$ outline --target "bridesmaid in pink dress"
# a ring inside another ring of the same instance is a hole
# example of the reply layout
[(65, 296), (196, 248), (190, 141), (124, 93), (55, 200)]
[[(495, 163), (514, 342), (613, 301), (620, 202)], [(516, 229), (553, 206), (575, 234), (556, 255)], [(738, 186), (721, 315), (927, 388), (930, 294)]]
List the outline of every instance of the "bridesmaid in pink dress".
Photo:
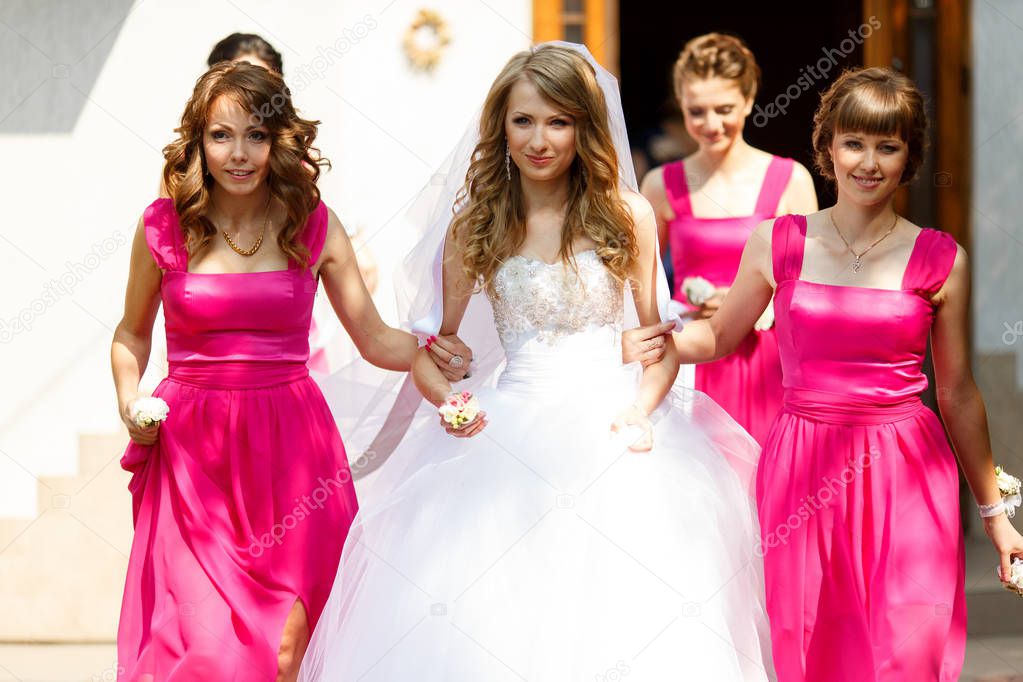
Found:
[[(244, 62), (218, 64), (199, 80), (184, 114), (178, 140), (167, 147), (164, 177), (171, 196), (148, 206), (136, 231), (124, 313), (112, 343), (112, 367), (121, 414), (132, 438), (121, 463), (131, 474), (135, 533), (128, 569), (118, 635), (119, 680), (154, 682), (295, 680), (302, 654), (332, 586), (346, 533), (358, 508), (344, 447), (327, 405), (308, 372), (310, 312), (319, 280), (357, 346), (369, 362), (392, 370), (408, 370), (418, 347), (415, 337), (383, 324), (361, 279), (352, 247), (337, 217), (320, 201), (316, 183), (320, 167), (310, 154), (317, 124), (297, 116), (280, 76)], [(165, 311), (169, 375), (153, 393), (169, 405), (167, 421), (144, 429), (133, 423), (139, 380), (147, 364), (154, 316), (162, 302)]]
[[(716, 311), (737, 274), (743, 247), (756, 225), (783, 212), (809, 213), (818, 209), (811, 176), (802, 165), (749, 146), (742, 134), (755, 99), (759, 70), (753, 55), (740, 38), (711, 32), (688, 41), (674, 67), (675, 88), (688, 134), (698, 143), (700, 149), (688, 158), (653, 169), (643, 180), (641, 191), (655, 208), (662, 251), (670, 245), (674, 271), (674, 298), (689, 309), (691, 318), (706, 319)], [(696, 367), (694, 387), (709, 394), (761, 444), (782, 403), (781, 372), (776, 337), (768, 317), (742, 341), (730, 356)], [(687, 299), (683, 281), (700, 276), (715, 287), (714, 295), (696, 305)]]
[[(757, 491), (774, 662), (781, 682), (954, 682), (962, 669), (966, 636), (963, 541), (959, 517), (956, 454), (978, 503), (986, 532), (998, 553), (1003, 581), (1013, 556), (1023, 556), (1023, 539), (1007, 519), (996, 482), (983, 402), (972, 377), (967, 343), (969, 275), (965, 252), (945, 233), (916, 226), (894, 213), (893, 196), (899, 185), (911, 181), (922, 160), (926, 118), (921, 94), (906, 76), (876, 68), (845, 73), (826, 91), (815, 119), (814, 142), (818, 168), (837, 185), (837, 205), (808, 216), (786, 216), (759, 225), (748, 243), (736, 282), (718, 314), (708, 321), (690, 324), (674, 338), (682, 356), (694, 362), (715, 358), (736, 347), (774, 291), (785, 392), (784, 408), (771, 428), (758, 468)], [(941, 410), (954, 451), (939, 420), (919, 399), (928, 382), (921, 368), (930, 338)]]
[[(268, 41), (256, 34), (234, 32), (216, 43), (207, 57), (207, 66), (212, 67), (220, 61), (242, 61), (271, 70), (283, 77), (283, 56)], [(328, 346), (336, 346), (336, 342), (324, 337), (314, 315), (310, 322), (310, 357), (308, 364), (311, 370), (322, 373), (328, 373), (332, 367)], [(359, 234), (353, 234), (353, 246), (358, 255), (360, 273), (371, 295), (375, 292), (377, 279), (377, 266), (371, 250), (365, 243), (360, 243)], [(161, 174), (159, 197), (170, 197)]]

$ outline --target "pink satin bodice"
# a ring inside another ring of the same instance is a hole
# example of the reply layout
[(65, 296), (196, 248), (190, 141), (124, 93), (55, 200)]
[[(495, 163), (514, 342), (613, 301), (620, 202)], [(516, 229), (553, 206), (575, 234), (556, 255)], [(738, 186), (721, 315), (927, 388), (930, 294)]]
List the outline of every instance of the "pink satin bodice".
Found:
[(806, 232), (805, 216), (784, 216), (777, 219), (773, 233), (774, 274), (777, 282), (775, 297), (776, 331), (782, 365), (786, 409), (798, 412), (831, 413), (874, 412), (873, 407), (882, 410), (877, 418), (890, 419), (893, 411), (916, 409), (928, 382), (922, 369), (935, 310), (930, 298), (944, 282), (956, 257), (956, 242), (946, 233), (924, 228), (917, 237), (902, 283), (902, 288), (895, 290), (813, 283), (799, 278)]
[[(168, 358), (172, 371), (184, 365), (210, 363), (277, 363), (304, 367), (309, 357), (309, 331), (317, 281), (310, 268), (302, 268), (292, 261), (286, 270), (246, 273), (191, 273), (187, 271), (187, 255), (174, 206), (170, 199), (159, 199), (147, 208), (145, 215), (146, 233), (150, 248), (164, 272), (161, 287), (165, 318)], [(317, 259), (326, 237), (327, 207), (321, 202), (310, 216), (301, 238), (310, 251), (312, 263)]]
[(735, 280), (744, 247), (749, 236), (758, 224), (775, 216), (778, 205), (791, 176), (794, 160), (775, 156), (769, 164), (752, 216), (709, 218), (693, 216), (684, 162), (680, 161), (664, 165), (663, 176), (667, 198), (675, 216), (669, 225), (669, 241), (674, 272), (674, 299), (687, 303), (682, 288), (683, 279), (691, 277), (703, 277), (717, 287), (729, 287)]

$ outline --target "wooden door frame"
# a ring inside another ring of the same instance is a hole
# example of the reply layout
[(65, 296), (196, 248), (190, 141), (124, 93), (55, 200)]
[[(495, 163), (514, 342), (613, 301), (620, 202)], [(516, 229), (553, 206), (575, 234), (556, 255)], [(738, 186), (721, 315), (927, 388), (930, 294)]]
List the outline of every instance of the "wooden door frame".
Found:
[[(970, 0), (934, 0), (935, 24), (934, 81), (931, 155), (933, 159), (933, 173), (928, 177), (919, 177), (916, 183), (930, 183), (935, 187), (934, 212), (939, 222), (934, 226), (948, 232), (969, 250), (971, 239), (970, 203), (972, 190), (971, 117), (971, 97), (969, 79), (971, 68)], [(884, 28), (875, 32), (864, 42), (864, 65), (893, 67), (903, 71), (910, 63), (909, 27), (912, 9), (910, 0), (863, 0), (864, 22), (874, 15)], [(897, 199), (898, 211), (905, 212), (908, 206), (908, 193), (903, 189)]]
[[(969, 250), (971, 241), (970, 201), (971, 197), (971, 103), (969, 77), (971, 68), (970, 10), (972, 0), (934, 0), (934, 63), (931, 168), (926, 177), (918, 177), (916, 184), (926, 183), (933, 192), (933, 211), (937, 222), (934, 226), (947, 231)], [(910, 27), (913, 0), (862, 0), (862, 15), (864, 23), (875, 16), (883, 28), (874, 32), (863, 42), (864, 66), (886, 66), (904, 70), (910, 63)], [(620, 72), (619, 0), (584, 0), (584, 40), (597, 61), (617, 76)], [(533, 37), (535, 42), (564, 39), (564, 0), (533, 0)], [(911, 189), (903, 188), (895, 199), (899, 213), (908, 214)]]
[[(597, 62), (617, 77), (619, 73), (619, 45), (618, 0), (583, 0), (583, 30), (584, 42)], [(533, 0), (533, 43), (564, 39), (564, 7), (563, 0)]]

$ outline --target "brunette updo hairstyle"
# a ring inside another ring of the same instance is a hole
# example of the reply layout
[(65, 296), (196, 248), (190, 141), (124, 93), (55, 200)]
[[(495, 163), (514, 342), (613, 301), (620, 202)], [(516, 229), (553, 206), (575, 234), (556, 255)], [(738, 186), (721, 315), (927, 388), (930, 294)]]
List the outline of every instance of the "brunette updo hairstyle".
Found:
[(928, 123), (923, 96), (910, 78), (889, 68), (871, 67), (845, 71), (824, 93), (815, 115), (812, 141), (816, 168), (822, 176), (835, 182), (834, 166), (831, 154), (831, 146), (836, 134), (850, 132), (898, 137), (908, 146), (908, 159), (899, 184), (907, 184), (914, 179), (925, 157)]
[(274, 48), (270, 43), (257, 34), (249, 34), (236, 32), (222, 39), (214, 46), (207, 59), (208, 67), (212, 67), (220, 61), (234, 61), (246, 55), (252, 55), (269, 65), (272, 70), (279, 74), (283, 74), (283, 59), (281, 53)]
[(681, 101), (683, 81), (690, 78), (705, 79), (716, 77), (735, 81), (744, 97), (749, 100), (755, 97), (760, 80), (761, 72), (753, 54), (742, 40), (735, 36), (718, 33), (708, 33), (692, 39), (686, 43), (673, 68), (673, 79), (676, 97)]

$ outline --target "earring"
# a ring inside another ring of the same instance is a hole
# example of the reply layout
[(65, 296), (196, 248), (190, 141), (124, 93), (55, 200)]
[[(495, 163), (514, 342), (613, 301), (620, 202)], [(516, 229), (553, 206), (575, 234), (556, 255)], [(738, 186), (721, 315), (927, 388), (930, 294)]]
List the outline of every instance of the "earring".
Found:
[(510, 147), (506, 141), (506, 152), (505, 159), (506, 175), (509, 182), (511, 181), (511, 162)]

